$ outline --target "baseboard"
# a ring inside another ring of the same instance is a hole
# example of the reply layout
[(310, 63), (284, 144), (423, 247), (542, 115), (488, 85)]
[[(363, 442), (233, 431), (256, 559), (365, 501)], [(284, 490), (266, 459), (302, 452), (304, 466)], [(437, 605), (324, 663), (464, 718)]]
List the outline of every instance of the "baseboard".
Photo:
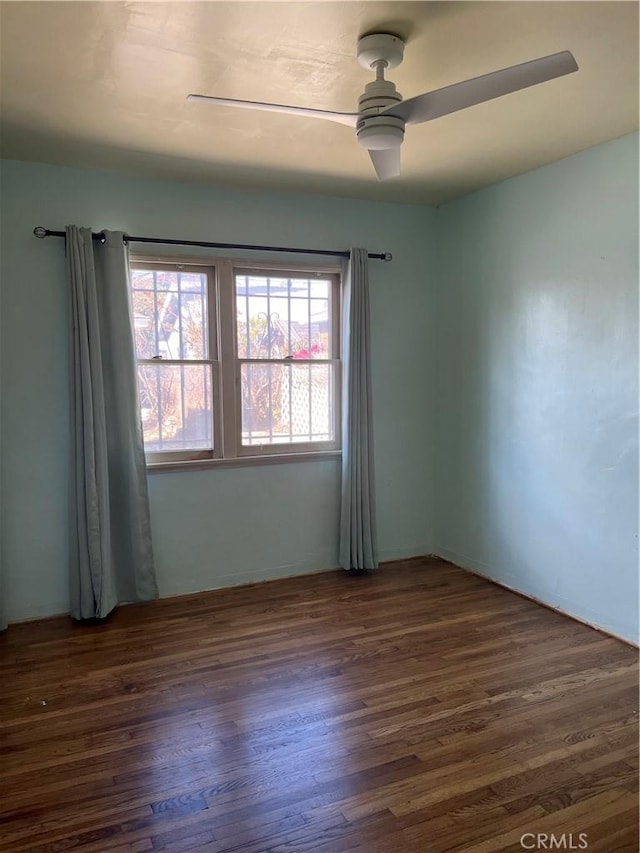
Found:
[[(342, 570), (337, 564), (330, 566), (330, 560), (324, 559), (312, 562), (277, 567), (241, 575), (228, 575), (217, 578), (213, 586), (199, 587), (198, 581), (194, 583), (195, 588), (184, 590), (170, 588), (163, 590), (157, 601), (201, 595), (202, 593), (269, 583), (317, 574), (331, 573)], [(390, 567), (395, 563), (399, 564), (426, 559), (424, 555), (428, 547), (417, 549), (390, 549), (382, 551), (380, 565)], [(14, 625), (58, 619), (71, 616), (69, 611), (61, 610), (43, 615), (34, 615), (9, 619), (9, 625)], [(127, 606), (126, 602), (117, 606)], [(317, 568), (318, 562), (323, 567)]]
[(430, 551), (432, 547), (432, 543), (420, 543), (410, 547), (386, 548), (380, 549), (378, 554), (380, 563), (382, 564), (390, 562), (400, 562), (412, 559), (424, 558)]
[(290, 573), (281, 574), (268, 571), (257, 573), (236, 582), (213, 586), (195, 590), (185, 591), (169, 591), (160, 595), (157, 601), (195, 596), (210, 592), (220, 592), (225, 590), (238, 589), (288, 580), (338, 571), (339, 567), (329, 568), (325, 567), (320, 568), (304, 569), (293, 567)]
[(441, 553), (431, 553), (429, 557), (440, 560), (459, 569), (489, 582), (517, 595), (559, 614), (619, 641), (635, 649), (639, 648), (638, 644), (604, 627), (585, 619), (536, 597), (536, 596), (513, 587), (484, 573), (480, 570), (461, 565), (449, 556), (445, 556)]
[[(429, 559), (441, 561), (498, 586), (508, 591), (619, 641), (637, 650), (638, 644), (599, 625), (577, 616), (559, 607), (554, 606), (535, 596), (513, 587), (486, 574), (479, 570), (462, 565), (454, 559), (441, 553), (424, 553), (401, 556), (381, 560), (381, 565), (388, 568), (396, 564), (401, 564)], [(185, 598), (199, 595), (203, 592), (212, 592), (216, 590), (236, 588), (275, 582), (315, 574), (333, 573), (339, 570), (339, 565), (332, 568), (323, 568), (272, 577), (259, 577), (236, 584), (189, 592), (167, 592), (158, 601), (175, 598)], [(12, 621), (8, 624), (23, 624), (27, 622), (44, 621), (69, 616), (69, 613), (59, 613), (45, 616), (35, 616)]]

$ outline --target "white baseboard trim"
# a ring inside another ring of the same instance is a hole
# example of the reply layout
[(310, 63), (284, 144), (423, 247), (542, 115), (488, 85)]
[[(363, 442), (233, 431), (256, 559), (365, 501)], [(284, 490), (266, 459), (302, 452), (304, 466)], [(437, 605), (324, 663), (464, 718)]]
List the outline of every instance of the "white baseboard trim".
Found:
[(442, 560), (462, 570), (488, 581), (538, 604), (622, 642), (634, 648), (638, 648), (639, 644), (633, 640), (595, 622), (590, 621), (569, 611), (565, 607), (552, 604), (525, 590), (521, 589), (493, 576), (491, 567), (479, 561), (464, 557), (446, 549), (438, 549), (437, 552), (429, 554), (430, 557)]

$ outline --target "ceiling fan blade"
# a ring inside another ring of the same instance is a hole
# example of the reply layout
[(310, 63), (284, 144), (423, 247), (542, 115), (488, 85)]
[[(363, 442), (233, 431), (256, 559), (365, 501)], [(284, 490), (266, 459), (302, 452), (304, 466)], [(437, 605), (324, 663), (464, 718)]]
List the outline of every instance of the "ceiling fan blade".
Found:
[(559, 53), (500, 70), (408, 99), (382, 112), (403, 119), (409, 124), (425, 122), (525, 88), (577, 71), (578, 66), (572, 54), (568, 50)]
[(382, 150), (369, 150), (369, 154), (373, 164), (378, 180), (383, 181), (400, 175), (400, 146)]
[(186, 100), (204, 102), (224, 106), (294, 115), (331, 120), (351, 127), (355, 127), (358, 117), (356, 113), (344, 113), (291, 106), (223, 98), (194, 94), (189, 94)]

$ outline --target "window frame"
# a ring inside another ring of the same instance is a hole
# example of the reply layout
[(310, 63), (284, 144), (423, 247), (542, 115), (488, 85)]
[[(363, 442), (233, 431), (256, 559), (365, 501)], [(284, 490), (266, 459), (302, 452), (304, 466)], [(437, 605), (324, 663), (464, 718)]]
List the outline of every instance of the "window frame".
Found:
[(198, 461), (222, 458), (222, 449), (218, 438), (221, 434), (220, 421), (220, 354), (218, 345), (219, 335), (213, 332), (218, 326), (217, 276), (215, 267), (209, 264), (205, 265), (182, 262), (170, 262), (147, 259), (142, 260), (137, 257), (131, 258), (129, 264), (131, 270), (137, 269), (159, 271), (192, 273), (206, 276), (207, 333), (205, 342), (207, 358), (195, 359), (139, 358), (136, 353), (136, 367), (143, 365), (191, 366), (196, 365), (207, 365), (209, 370), (212, 404), (212, 448), (207, 449), (144, 451), (148, 464), (171, 462)]
[[(207, 359), (159, 360), (164, 364), (209, 364), (211, 374), (213, 450), (144, 451), (149, 470), (236, 465), (293, 461), (341, 456), (341, 405), (342, 401), (341, 340), (341, 269), (339, 265), (264, 262), (245, 258), (162, 256), (130, 252), (129, 269), (152, 269), (206, 274), (207, 304)], [(331, 358), (325, 359), (295, 359), (296, 364), (330, 364), (333, 372), (333, 425), (334, 437), (332, 441), (283, 443), (256, 445), (242, 445), (242, 417), (241, 372), (243, 363), (291, 363), (291, 359), (240, 359), (237, 349), (237, 326), (235, 280), (236, 274), (271, 275), (281, 277), (330, 279)], [(157, 364), (159, 359), (139, 359), (136, 354), (136, 364)]]
[[(340, 300), (340, 280), (338, 274), (311, 270), (300, 270), (279, 266), (264, 267), (255, 265), (233, 264), (233, 308), (234, 332), (237, 331), (237, 318), (235, 294), (235, 275), (269, 274), (274, 277), (309, 280), (313, 277), (328, 279), (330, 284), (331, 351), (329, 359), (264, 359), (240, 358), (235, 341), (233, 364), (236, 389), (241, 387), (242, 364), (280, 364), (301, 366), (307, 364), (328, 364), (332, 369), (334, 387), (333, 398), (333, 440), (319, 441), (247, 445), (242, 444), (242, 407), (241, 395), (237, 394), (236, 409), (238, 447), (236, 451), (238, 457), (260, 457), (265, 455), (319, 452), (337, 450), (340, 445), (340, 409), (341, 393), (339, 304)], [(223, 360), (223, 372), (230, 369), (229, 360)]]

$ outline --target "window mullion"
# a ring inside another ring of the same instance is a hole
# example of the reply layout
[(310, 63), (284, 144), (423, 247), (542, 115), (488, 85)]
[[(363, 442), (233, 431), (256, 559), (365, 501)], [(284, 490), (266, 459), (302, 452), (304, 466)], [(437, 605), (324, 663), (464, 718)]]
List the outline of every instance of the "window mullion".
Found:
[[(271, 279), (267, 276), (267, 331), (268, 353), (269, 360), (271, 361), (272, 349), (271, 290)], [(270, 415), (269, 418), (269, 444), (273, 444), (273, 397), (272, 378), (273, 380), (272, 364), (268, 364), (268, 401)]]
[(218, 296), (219, 280), (218, 269), (215, 265), (206, 270), (206, 325), (204, 321), (204, 311), (203, 315), (203, 323), (206, 327), (206, 336), (205, 340), (207, 349), (206, 353), (209, 366), (209, 380), (211, 384), (211, 405), (209, 409), (211, 421), (210, 425), (213, 436), (213, 458), (220, 458), (222, 454), (223, 439), (222, 420), (219, 331), (218, 310)]
[(271, 364), (301, 365), (308, 364), (314, 365), (327, 364), (334, 364), (339, 363), (340, 359), (336, 358), (322, 359), (303, 359), (293, 358), (277, 359), (259, 358), (251, 359), (239, 358), (238, 361), (241, 364)]
[(216, 364), (216, 359), (171, 359), (159, 358), (145, 359), (139, 358), (137, 360), (139, 364), (179, 366), (200, 365)]
[(237, 383), (235, 291), (232, 262), (225, 260), (219, 264), (220, 349), (220, 356), (222, 389), (222, 455), (226, 458), (238, 456), (240, 426), (239, 428), (239, 397)]
[[(309, 441), (312, 441), (313, 429), (312, 384), (312, 368), (310, 362), (308, 368), (307, 384), (308, 400), (308, 433)], [(308, 334), (308, 352), (310, 358), (312, 353), (311, 310), (311, 293), (310, 282), (307, 280), (307, 312)]]

